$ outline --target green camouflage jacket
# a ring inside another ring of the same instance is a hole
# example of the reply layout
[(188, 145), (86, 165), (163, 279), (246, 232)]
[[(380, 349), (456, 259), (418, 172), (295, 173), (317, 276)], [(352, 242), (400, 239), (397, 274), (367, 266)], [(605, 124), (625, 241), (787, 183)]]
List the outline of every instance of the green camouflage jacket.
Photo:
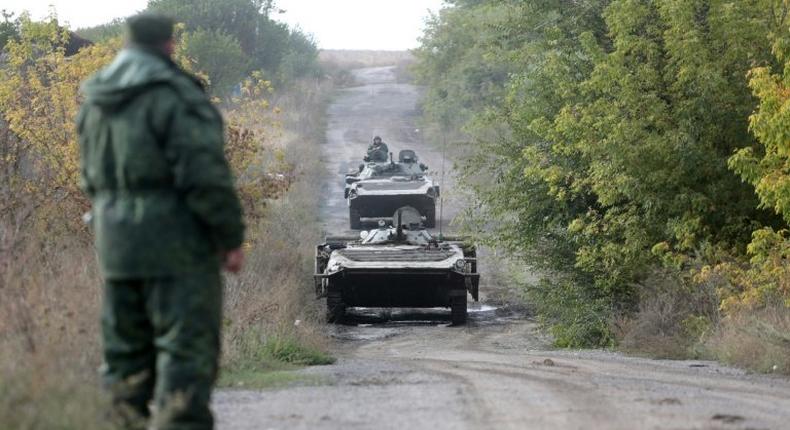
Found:
[(169, 276), (200, 270), (218, 270), (220, 251), (240, 247), (244, 231), (239, 200), (235, 193), (231, 173), (223, 152), (223, 128), (221, 116), (197, 82), (165, 57), (142, 48), (123, 49), (113, 62), (84, 83), (82, 89), (85, 100), (78, 117), (78, 128), (82, 168), (81, 186), (91, 199), (95, 242), (102, 270), (106, 278), (111, 279)]
[(372, 144), (368, 146), (367, 153), (367, 157), (365, 157), (365, 161), (384, 162), (389, 161), (389, 155), (388, 148), (386, 144), (382, 142), (379, 146)]

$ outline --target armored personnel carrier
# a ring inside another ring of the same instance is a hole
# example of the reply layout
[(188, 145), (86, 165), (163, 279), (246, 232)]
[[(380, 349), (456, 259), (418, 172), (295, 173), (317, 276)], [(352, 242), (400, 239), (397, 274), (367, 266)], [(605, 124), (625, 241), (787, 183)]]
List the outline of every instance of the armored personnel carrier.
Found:
[(404, 150), (399, 153), (398, 161), (396, 163), (390, 153), (390, 162), (368, 162), (361, 165), (359, 170), (346, 175), (345, 197), (348, 201), (350, 228), (355, 230), (362, 229), (362, 219), (366, 218), (375, 222), (383, 218), (387, 221), (398, 208), (408, 206), (416, 209), (424, 219), (424, 225), (430, 229), (436, 226), (436, 201), (439, 196), (439, 187), (433, 183), (432, 179), (423, 173), (429, 168), (418, 161), (417, 155), (411, 150)]
[(400, 208), (393, 217), (396, 221), (395, 226), (380, 221), (377, 229), (361, 232), (359, 238), (348, 237), (330, 238), (316, 248), (315, 265), (315, 286), (318, 297), (326, 297), (327, 317), (328, 322), (338, 323), (343, 321), (347, 307), (379, 307), (383, 308), (402, 307), (417, 308), (450, 307), (453, 325), (465, 324), (467, 317), (467, 292), (478, 301), (479, 275), (477, 271), (476, 247), (461, 240), (440, 239), (433, 236), (420, 225), (421, 215), (413, 208)]

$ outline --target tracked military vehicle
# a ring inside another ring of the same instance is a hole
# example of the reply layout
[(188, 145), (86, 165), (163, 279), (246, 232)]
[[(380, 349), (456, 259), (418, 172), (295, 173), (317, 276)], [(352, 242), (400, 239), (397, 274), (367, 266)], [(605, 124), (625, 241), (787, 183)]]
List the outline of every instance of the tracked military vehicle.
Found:
[(417, 209), (424, 221), (424, 225), (430, 229), (436, 226), (436, 201), (439, 196), (439, 187), (433, 183), (432, 179), (423, 173), (429, 168), (420, 162), (413, 150), (404, 150), (399, 153), (398, 161), (396, 163), (390, 153), (390, 162), (368, 162), (360, 166), (359, 170), (346, 175), (345, 197), (348, 201), (350, 229), (361, 230), (363, 219), (376, 222), (382, 219), (392, 222), (390, 217), (400, 207), (408, 206)]
[(317, 246), (315, 258), (315, 288), (319, 298), (326, 297), (327, 321), (335, 323), (343, 322), (347, 307), (376, 307), (387, 308), (400, 307), (417, 308), (450, 307), (452, 324), (465, 324), (467, 317), (467, 292), (478, 301), (479, 275), (477, 271), (476, 247), (461, 240), (440, 239), (433, 236), (420, 225), (420, 213), (412, 208), (401, 208), (392, 218), (396, 220), (395, 226), (380, 221), (379, 228), (361, 232), (359, 238), (349, 237), (327, 238), (326, 242)]

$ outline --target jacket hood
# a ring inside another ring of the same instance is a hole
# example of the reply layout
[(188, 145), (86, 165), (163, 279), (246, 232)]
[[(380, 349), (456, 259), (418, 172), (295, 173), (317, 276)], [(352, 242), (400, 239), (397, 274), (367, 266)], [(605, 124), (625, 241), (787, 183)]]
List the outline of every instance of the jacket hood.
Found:
[(146, 89), (155, 84), (171, 81), (179, 74), (179, 69), (169, 58), (150, 50), (140, 47), (130, 47), (122, 50), (110, 65), (99, 71), (82, 85), (82, 90), (87, 102), (111, 109), (122, 105)]

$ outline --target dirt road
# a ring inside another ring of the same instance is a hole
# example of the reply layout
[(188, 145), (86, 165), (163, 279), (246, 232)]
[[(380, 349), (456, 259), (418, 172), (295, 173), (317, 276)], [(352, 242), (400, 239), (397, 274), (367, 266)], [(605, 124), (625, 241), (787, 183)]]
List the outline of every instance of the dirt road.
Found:
[[(357, 310), (355, 324), (328, 328), (338, 360), (336, 365), (304, 369), (307, 383), (282, 389), (263, 391), (228, 390), (217, 393), (214, 404), (220, 430), (269, 429), (659, 429), (790, 429), (790, 379), (755, 375), (709, 362), (648, 360), (602, 351), (552, 350), (533, 323), (516, 310), (484, 304), (472, 305), (469, 324), (463, 328), (447, 327), (446, 311), (400, 312), (385, 313), (377, 310)], [(353, 166), (373, 135), (381, 135), (393, 150), (413, 147), (435, 171), (441, 166), (441, 154), (422, 143), (415, 123), (418, 92), (412, 85), (396, 84), (390, 68), (358, 70), (357, 77), (366, 85), (342, 91), (331, 106), (328, 136), (321, 154), (336, 176), (326, 182), (322, 215), (328, 233), (346, 233), (348, 213), (342, 195), (342, 174)], [(458, 205), (450, 200), (444, 218), (452, 217)], [(490, 281), (485, 286), (490, 294), (501, 287)], [(481, 268), (484, 276), (495, 267)]]
[[(418, 89), (414, 85), (396, 83), (392, 67), (358, 69), (355, 73), (357, 80), (367, 85), (342, 90), (329, 109), (327, 139), (322, 152), (330, 177), (321, 193), (326, 198), (322, 207), (322, 217), (327, 232), (333, 234), (350, 233), (347, 202), (343, 197), (343, 175), (349, 171), (357, 168), (374, 136), (380, 136), (397, 158), (398, 150), (415, 149), (421, 161), (429, 166), (428, 174), (447, 191), (444, 197), (444, 222), (453, 218), (457, 206), (454, 202), (452, 188), (451, 161), (444, 162), (441, 151), (435, 145), (429, 145), (423, 141), (423, 133), (417, 123), (419, 113), (417, 103), (419, 96)], [(443, 167), (447, 174), (442, 175)]]

